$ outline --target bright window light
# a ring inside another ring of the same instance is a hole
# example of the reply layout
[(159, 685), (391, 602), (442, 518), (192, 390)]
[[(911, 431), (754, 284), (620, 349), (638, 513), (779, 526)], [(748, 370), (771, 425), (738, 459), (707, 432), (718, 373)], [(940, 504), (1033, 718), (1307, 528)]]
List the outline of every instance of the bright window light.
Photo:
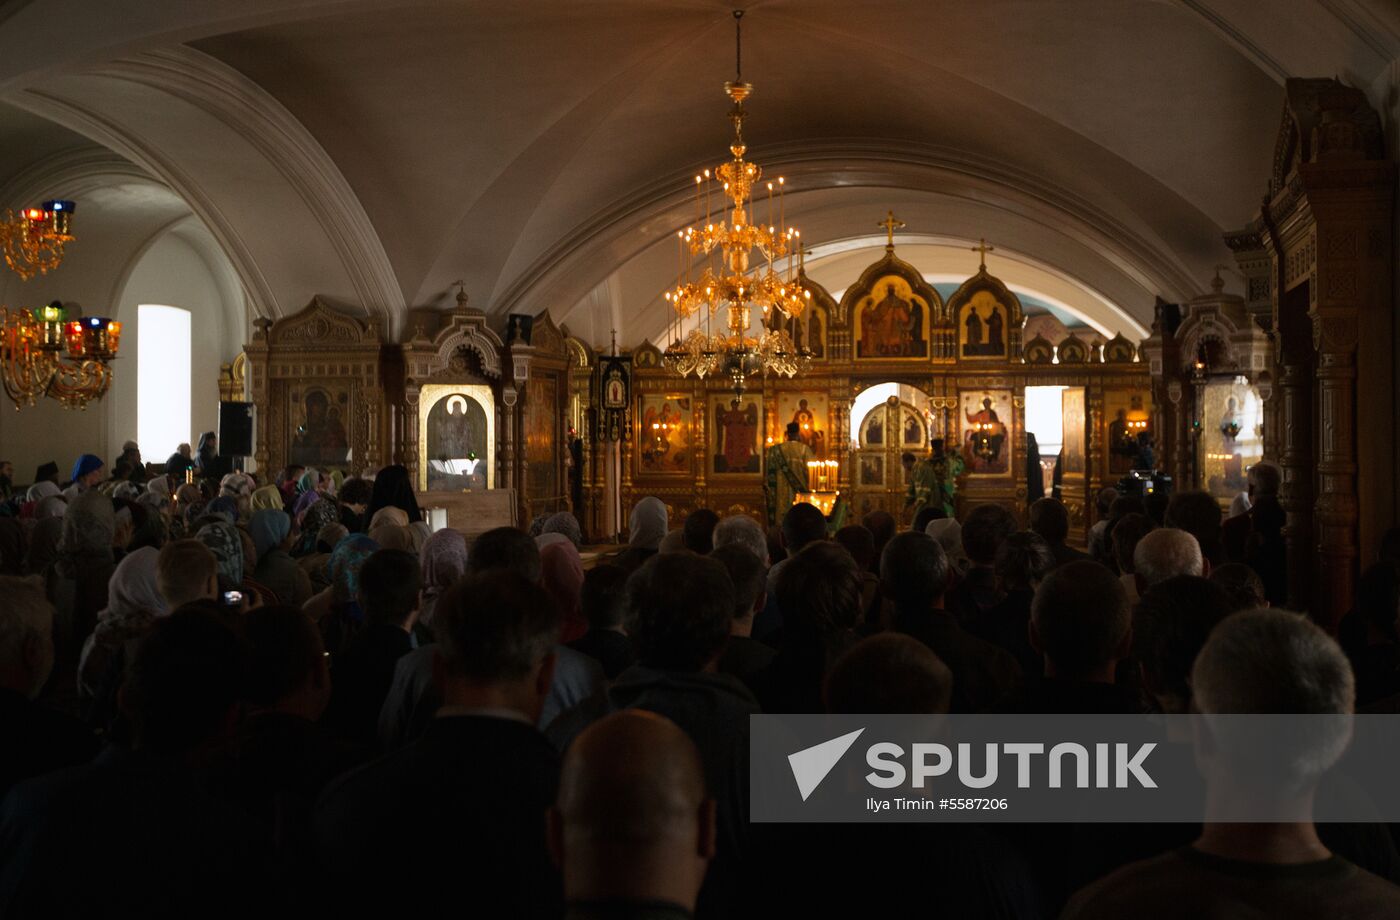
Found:
[(189, 311), (172, 306), (141, 304), (138, 308), (137, 344), (137, 378), (138, 384), (137, 439), (145, 459), (159, 462), (176, 451), (179, 444), (190, 441), (191, 391), (191, 315)]
[(891, 382), (877, 385), (870, 387), (858, 394), (853, 402), (850, 415), (851, 421), (851, 433), (852, 447), (858, 447), (858, 438), (861, 426), (867, 414), (876, 407), (883, 407), (889, 397), (899, 395), (899, 384)]
[(1035, 434), (1040, 457), (1052, 459), (1058, 455), (1063, 444), (1063, 427), (1062, 394), (1066, 386), (1038, 386), (1025, 388), (1025, 430)]

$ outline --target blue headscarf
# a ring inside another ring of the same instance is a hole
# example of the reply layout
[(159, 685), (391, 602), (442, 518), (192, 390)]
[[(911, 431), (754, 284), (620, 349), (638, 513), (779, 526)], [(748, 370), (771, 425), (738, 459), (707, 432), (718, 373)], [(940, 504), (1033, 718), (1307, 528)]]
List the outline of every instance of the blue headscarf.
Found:
[(230, 496), (222, 496), (210, 502), (206, 509), (208, 513), (221, 515), (227, 518), (230, 523), (237, 523), (239, 516), (239, 508), (237, 499)]
[(332, 588), (332, 596), (334, 603), (341, 606), (349, 619), (357, 623), (363, 621), (363, 612), (359, 606), (358, 595), (360, 572), (366, 560), (380, 548), (378, 543), (363, 534), (350, 534), (340, 540), (336, 545), (327, 566), (327, 572)]
[(104, 465), (103, 461), (95, 455), (89, 454), (83, 454), (76, 461), (72, 470), (71, 480), (75, 481), (88, 474), (102, 468)]
[(291, 529), (291, 518), (284, 510), (265, 509), (254, 512), (248, 526), (249, 533), (253, 540), (258, 557), (262, 558), (272, 549), (280, 545), (287, 537)]

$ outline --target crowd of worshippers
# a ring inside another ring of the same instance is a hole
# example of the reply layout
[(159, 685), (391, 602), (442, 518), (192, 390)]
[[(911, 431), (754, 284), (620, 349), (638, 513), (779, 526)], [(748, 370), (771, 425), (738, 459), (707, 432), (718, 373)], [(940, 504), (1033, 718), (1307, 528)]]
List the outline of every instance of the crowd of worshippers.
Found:
[(1400, 863), (1393, 828), (1382, 824), (754, 824), (749, 821), (749, 729), (753, 713), (1400, 712), (1399, 533), (1386, 535), (1338, 639), (1279, 605), (1286, 591), (1277, 470), (1264, 464), (1251, 470), (1248, 509), (1227, 519), (1210, 495), (1185, 492), (1155, 503), (1105, 493), (1085, 553), (1068, 546), (1069, 513), (1055, 498), (1034, 503), (1026, 530), (1001, 506), (977, 506), (960, 521), (925, 511), (906, 529), (881, 510), (831, 534), (817, 509), (798, 503), (771, 533), (749, 517), (694, 510), (673, 530), (665, 503), (646, 497), (630, 513), (627, 546), (583, 564), (579, 521), (563, 512), (477, 536), (425, 527), (404, 466), (359, 479), (291, 467), (266, 484), (178, 452), (164, 468), (146, 468), (131, 444), (110, 470), (90, 454), (79, 458), (66, 485), (45, 467), (26, 491), (10, 484), (0, 521), (0, 913), (4, 917), (288, 914), (629, 918), (871, 916), (902, 908), (945, 917), (1400, 917)]

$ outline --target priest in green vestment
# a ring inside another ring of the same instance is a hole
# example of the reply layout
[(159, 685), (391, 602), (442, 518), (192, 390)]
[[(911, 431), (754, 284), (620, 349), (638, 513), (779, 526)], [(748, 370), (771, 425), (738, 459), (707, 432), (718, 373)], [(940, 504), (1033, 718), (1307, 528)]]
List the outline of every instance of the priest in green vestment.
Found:
[(795, 502), (797, 493), (808, 491), (807, 463), (816, 459), (811, 448), (801, 441), (801, 427), (795, 422), (787, 425), (785, 441), (768, 449), (766, 456), (766, 483), (765, 494), (768, 523), (773, 526), (780, 525), (783, 517)]
[(933, 438), (931, 442), (931, 455), (916, 462), (910, 472), (906, 500), (906, 512), (915, 518), (924, 507), (942, 508), (948, 518), (956, 516), (954, 500), (957, 489), (957, 477), (964, 472), (965, 464), (958, 454), (949, 455), (944, 452), (944, 442), (942, 438)]

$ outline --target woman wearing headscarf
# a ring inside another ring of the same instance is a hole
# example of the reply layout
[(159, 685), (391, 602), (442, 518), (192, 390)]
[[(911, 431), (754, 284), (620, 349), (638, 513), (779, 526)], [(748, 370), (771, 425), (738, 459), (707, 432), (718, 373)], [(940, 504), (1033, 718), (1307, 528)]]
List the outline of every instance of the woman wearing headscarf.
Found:
[(254, 544), (258, 560), (255, 575), (256, 580), (276, 595), (279, 603), (300, 607), (312, 596), (311, 580), (287, 552), (294, 538), (290, 516), (280, 509), (264, 509), (254, 513), (247, 528)]
[(308, 492), (320, 492), (323, 478), (321, 473), (316, 468), (308, 468), (299, 478), (297, 482), (296, 491), (299, 496)]
[(614, 562), (628, 571), (634, 571), (657, 552), (668, 531), (668, 512), (665, 504), (659, 498), (648, 496), (637, 502), (631, 513), (629, 521), (629, 547), (617, 555)]
[(253, 514), (265, 510), (283, 510), (283, 502), (281, 493), (275, 485), (267, 485), (255, 490), (250, 497), (250, 509)]
[(379, 544), (381, 548), (399, 550), (416, 554), (415, 542), (410, 529), (406, 526), (389, 523), (381, 523), (371, 528), (368, 534), (368, 538)]
[(168, 532), (169, 526), (169, 514), (171, 506), (171, 500), (168, 494), (163, 494), (152, 491), (148, 491), (139, 497), (137, 503), (147, 510), (150, 514), (158, 516), (161, 520), (163, 526)]
[(380, 509), (369, 520), (369, 530), (382, 526), (393, 526), (406, 527), (409, 523), (409, 516), (400, 508), (391, 506)]
[(938, 542), (943, 549), (953, 570), (953, 577), (961, 579), (971, 567), (971, 561), (967, 556), (962, 543), (961, 526), (955, 518), (945, 518), (931, 521), (926, 525), (925, 533)]
[(416, 555), (420, 555), (423, 546), (432, 533), (431, 529), (426, 521), (418, 521), (409, 525), (407, 529), (412, 540), (413, 546), (412, 552)]
[(240, 510), (237, 498), (225, 495), (216, 498), (208, 504), (206, 513), (220, 515), (226, 518), (231, 524), (237, 524), (240, 519)]
[(566, 644), (582, 637), (587, 631), (588, 625), (581, 612), (581, 593), (584, 577), (581, 559), (577, 549), (572, 543), (565, 539), (545, 545), (540, 551), (541, 569), (541, 585), (554, 600), (561, 616), (561, 643)]
[(29, 487), (19, 505), (19, 514), (21, 518), (29, 519), (34, 517), (39, 504), (48, 498), (55, 497), (63, 498), (62, 492), (56, 484), (47, 480), (42, 480)]
[(176, 493), (174, 506), (172, 512), (170, 535), (171, 539), (181, 539), (193, 535), (195, 522), (203, 513), (206, 507), (206, 500), (199, 486), (187, 483), (180, 486)]
[(278, 598), (275, 592), (256, 579), (255, 575), (260, 559), (253, 539), (246, 527), (238, 527), (236, 530), (243, 550), (244, 574), (240, 589), (246, 598), (251, 597), (256, 599), (249, 603), (249, 607), (277, 605)]
[(104, 686), (110, 683), (109, 673), (120, 649), (126, 642), (140, 638), (148, 633), (158, 617), (164, 616), (168, 611), (157, 584), (157, 565), (159, 551), (150, 547), (143, 547), (128, 554), (116, 568), (109, 583), (107, 605), (99, 612), (96, 626), (83, 645), (78, 671), (78, 688), (80, 697), (90, 701), (98, 697)]
[(31, 485), (26, 493), (25, 498), (26, 502), (38, 502), (48, 497), (61, 495), (61, 490), (55, 482), (44, 480)]
[(582, 538), (581, 527), (578, 520), (571, 512), (558, 512), (548, 517), (543, 524), (542, 533), (558, 533), (565, 536), (577, 547), (582, 544)]
[[(347, 528), (339, 522), (332, 522), (323, 525), (313, 538), (314, 546), (310, 553), (295, 558), (299, 568), (308, 576), (313, 594), (320, 592), (331, 586), (327, 569), (331, 554), (335, 546), (340, 540), (349, 535)], [(303, 535), (302, 545), (306, 545), (306, 536)]]
[(325, 647), (328, 652), (335, 654), (364, 627), (364, 615), (359, 603), (359, 575), (366, 560), (381, 547), (365, 535), (352, 534), (339, 541), (332, 553), (327, 568), (331, 583), (329, 588), (313, 597), (303, 606), (303, 610), (320, 625)]
[(293, 556), (306, 556), (315, 554), (320, 533), (325, 526), (339, 521), (339, 509), (336, 502), (324, 498), (308, 508), (297, 521), (302, 537), (298, 547), (293, 552)]
[(420, 555), (422, 571), (422, 591), (420, 605), (419, 624), (431, 629), (434, 610), (438, 598), (463, 577), (466, 569), (468, 551), (465, 539), (459, 531), (451, 528), (443, 528), (430, 536), (424, 543)]
[(323, 501), (335, 501), (315, 489), (312, 489), (299, 494), (292, 506), (291, 516), (296, 520), (300, 520), (309, 508)]
[(395, 507), (404, 511), (408, 518), (406, 524), (421, 520), (422, 516), (415, 497), (407, 468), (399, 463), (383, 468), (375, 478), (370, 502), (366, 510), (367, 517), (372, 523), (377, 512), (386, 507)]
[(227, 474), (220, 480), (220, 495), (238, 498), (250, 496), (256, 487), (254, 480), (245, 473), (236, 471)]
[(242, 540), (232, 523), (225, 521), (212, 521), (201, 526), (196, 534), (196, 538), (211, 550), (217, 560), (217, 569), (221, 592), (233, 590), (241, 590), (244, 576), (244, 556)]
[(69, 694), (76, 691), (76, 671), (82, 643), (95, 626), (98, 612), (105, 607), (108, 599), (108, 584), (115, 567), (113, 548), (116, 531), (116, 510), (111, 500), (95, 490), (88, 490), (76, 496), (62, 520), (62, 530), (55, 560), (48, 573), (48, 595), (55, 608), (55, 684)]
[(167, 534), (166, 522), (160, 511), (138, 500), (124, 503), (132, 519), (132, 535), (127, 547), (127, 552), (144, 547), (159, 549), (165, 542)]
[(143, 491), (141, 486), (128, 480), (116, 481), (109, 494), (115, 500), (121, 500), (134, 501), (139, 498)]

